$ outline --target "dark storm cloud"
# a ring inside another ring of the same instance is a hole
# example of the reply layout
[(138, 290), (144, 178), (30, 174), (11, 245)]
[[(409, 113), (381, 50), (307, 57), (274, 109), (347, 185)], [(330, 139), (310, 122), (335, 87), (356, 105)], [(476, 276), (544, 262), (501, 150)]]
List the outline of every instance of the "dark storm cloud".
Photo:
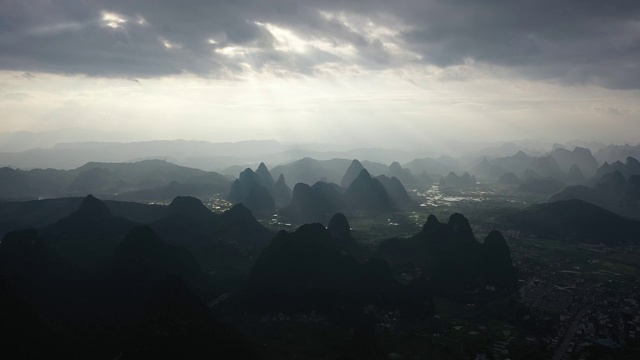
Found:
[[(484, 0), (480, 1), (452, 1), (450, 6), (433, 8), (433, 12), (440, 16), (429, 16), (424, 26), (404, 34), (406, 42), (413, 50), (425, 55), (425, 61), (444, 66), (461, 63), (466, 59), (505, 67), (525, 76), (538, 79), (550, 79), (569, 84), (591, 83), (607, 87), (639, 87), (640, 1), (544, 0), (514, 1)], [(416, 15), (406, 14), (418, 22)]]
[[(496, 67), (514, 76), (554, 81), (566, 84), (591, 84), (612, 88), (640, 88), (640, 0), (408, 0), (404, 1), (270, 0), (240, 0), (44, 1), (0, 0), (0, 69), (141, 78), (172, 74), (189, 73), (205, 76), (234, 75), (249, 69), (310, 74), (324, 64), (355, 65), (364, 68), (382, 69), (425, 64), (447, 67), (473, 62)], [(309, 44), (302, 53), (283, 41), (277, 29), (285, 29)]]

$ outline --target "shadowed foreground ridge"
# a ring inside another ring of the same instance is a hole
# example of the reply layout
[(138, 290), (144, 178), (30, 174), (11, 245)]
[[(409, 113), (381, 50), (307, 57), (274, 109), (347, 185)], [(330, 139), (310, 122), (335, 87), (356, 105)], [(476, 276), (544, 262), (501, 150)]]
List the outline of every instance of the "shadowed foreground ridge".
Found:
[[(203, 300), (217, 293), (212, 280), (201, 268), (217, 265), (219, 258), (198, 256), (204, 251), (228, 258), (248, 256), (243, 251), (239, 253), (238, 248), (257, 248), (271, 237), (270, 232), (257, 222), (246, 207), (238, 205), (221, 214), (213, 214), (197, 198), (179, 197), (162, 209), (164, 216), (149, 226), (142, 226), (124, 218), (114, 216), (105, 203), (90, 195), (81, 201), (76, 210), (58, 221), (41, 229), (19, 230), (7, 233), (0, 245), (0, 291), (9, 294), (2, 308), (3, 334), (16, 331), (6, 339), (22, 336), (29, 340), (16, 340), (15, 347), (2, 347), (0, 351), (7, 356), (26, 341), (30, 341), (34, 354), (71, 358), (146, 358), (150, 356), (190, 358), (212, 357), (221, 353), (237, 353), (240, 357), (254, 358), (253, 346), (233, 329), (218, 323)], [(131, 204), (133, 209), (155, 213), (157, 208)], [(32, 358), (27, 351), (17, 358)], [(30, 327), (29, 336), (19, 328)], [(234, 244), (228, 244), (225, 238), (235, 239)]]
[[(19, 353), (10, 353), (14, 348), (3, 346), (1, 350), (9, 359), (14, 357), (8, 355), (24, 354), (15, 358), (31, 358), (40, 351), (50, 357), (83, 358), (131, 358), (168, 357), (194, 358), (211, 357), (229, 351), (248, 358), (254, 357), (251, 345), (232, 329), (217, 323), (199, 295), (209, 286), (209, 282), (187, 249), (165, 244), (149, 227), (139, 227), (132, 230), (118, 246), (114, 254), (108, 258), (105, 265), (82, 275), (74, 271), (43, 242), (34, 230), (14, 232), (6, 235), (0, 247), (0, 291), (12, 294), (3, 298), (2, 318), (9, 321), (3, 321), (3, 335), (8, 331), (14, 336), (25, 335), (18, 329), (29, 323), (29, 346), (20, 348)], [(10, 330), (4, 328), (18, 321), (22, 324)], [(59, 325), (50, 329), (51, 321)], [(13, 344), (18, 346), (21, 340)]]
[(424, 266), (422, 276), (429, 278), (435, 291), (445, 294), (467, 292), (488, 285), (509, 289), (515, 287), (516, 272), (513, 266), (508, 245), (502, 235), (497, 231), (490, 232), (484, 242), (480, 243), (476, 240), (468, 220), (462, 215), (457, 213), (450, 216), (448, 223), (440, 223), (434, 215), (429, 216), (421, 231), (412, 237), (408, 238), (396, 238), (383, 241), (377, 249), (377, 255), (393, 263), (411, 263), (417, 266)]
[(276, 311), (295, 312), (316, 310), (333, 314), (342, 313), (346, 310), (355, 311), (351, 316), (360, 312), (362, 306), (370, 303), (382, 306), (404, 309), (408, 308), (418, 294), (414, 295), (394, 278), (388, 265), (384, 260), (374, 258), (360, 264), (323, 225), (315, 223), (302, 226), (292, 233), (283, 231), (279, 232), (268, 247), (262, 253), (251, 270), (249, 300), (254, 311)]

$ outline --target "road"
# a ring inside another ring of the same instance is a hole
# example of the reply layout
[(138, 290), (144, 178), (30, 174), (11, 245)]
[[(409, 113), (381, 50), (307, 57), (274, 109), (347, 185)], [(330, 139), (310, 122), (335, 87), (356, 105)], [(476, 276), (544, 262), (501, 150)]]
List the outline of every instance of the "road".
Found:
[(594, 305), (595, 304), (589, 304), (580, 309), (578, 313), (567, 331), (562, 342), (553, 355), (552, 360), (561, 360), (566, 353), (572, 339), (579, 326), (581, 320)]
[(214, 307), (220, 303), (226, 300), (234, 294), (231, 292), (227, 292), (208, 303), (209, 308), (213, 308)]

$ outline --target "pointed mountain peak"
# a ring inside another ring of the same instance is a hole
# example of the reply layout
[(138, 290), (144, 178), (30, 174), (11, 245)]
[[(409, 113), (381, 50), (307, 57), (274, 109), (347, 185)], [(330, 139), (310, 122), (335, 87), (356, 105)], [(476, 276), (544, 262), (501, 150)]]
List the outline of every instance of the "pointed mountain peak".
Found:
[(435, 215), (431, 214), (432, 215), (429, 215), (423, 227), (423, 231), (428, 232), (432, 231), (438, 228), (441, 224)]
[(254, 182), (256, 177), (255, 174), (255, 173), (252, 169), (248, 168), (247, 168), (239, 174), (239, 180), (242, 182)]
[(345, 194), (351, 206), (358, 209), (378, 211), (389, 211), (395, 207), (386, 189), (380, 180), (372, 177), (366, 169), (362, 169), (356, 179), (352, 181), (347, 189)]
[(227, 195), (228, 200), (234, 203), (242, 202), (247, 197), (252, 186), (256, 184), (263, 185), (270, 180), (271, 181), (270, 185), (273, 185), (273, 180), (267, 170), (265, 176), (263, 176), (254, 172), (251, 168), (247, 168), (240, 173), (238, 179), (234, 181), (231, 188), (228, 197)]
[(255, 173), (260, 180), (260, 184), (268, 188), (269, 190), (275, 183), (275, 182), (269, 170), (264, 163), (262, 161), (255, 172)]
[(449, 220), (448, 225), (454, 235), (461, 238), (474, 240), (474, 236), (469, 222), (467, 218), (463, 215), (459, 213), (455, 213), (450, 216)]
[(268, 168), (267, 167), (264, 162), (261, 162), (258, 167), (256, 171), (256, 174), (258, 171), (269, 172)]
[(176, 215), (183, 215), (191, 217), (199, 218), (211, 216), (212, 212), (198, 199), (193, 197), (185, 196), (178, 196), (171, 202), (167, 209), (169, 214)]
[(223, 216), (235, 218), (251, 218), (255, 219), (250, 209), (247, 208), (244, 204), (240, 203), (234, 205), (228, 210), (223, 213)]
[(502, 283), (505, 285), (515, 280), (514, 275), (510, 249), (503, 235), (498, 231), (492, 230), (487, 236), (482, 244), (482, 252), (484, 255), (484, 261), (490, 273), (490, 277), (488, 280), (492, 282)]
[(487, 236), (484, 241), (483, 243), (485, 246), (492, 247), (507, 247), (508, 249), (508, 246), (505, 239), (502, 234), (498, 231), (496, 230), (492, 230)]
[(96, 198), (92, 195), (87, 195), (83, 200), (81, 204), (74, 214), (95, 218), (100, 217), (107, 217), (111, 216), (111, 213), (107, 206), (100, 200)]
[(351, 239), (351, 232), (350, 225), (345, 215), (341, 213), (336, 213), (330, 220), (328, 225), (328, 229), (332, 236), (340, 240), (347, 240)]
[(278, 207), (285, 207), (291, 202), (292, 192), (291, 188), (287, 185), (283, 174), (280, 174), (277, 181), (274, 185), (272, 191), (274, 199)]
[(354, 159), (351, 163), (349, 167), (348, 167), (342, 180), (340, 184), (342, 187), (347, 188), (359, 175), (364, 168), (360, 162), (356, 159)]

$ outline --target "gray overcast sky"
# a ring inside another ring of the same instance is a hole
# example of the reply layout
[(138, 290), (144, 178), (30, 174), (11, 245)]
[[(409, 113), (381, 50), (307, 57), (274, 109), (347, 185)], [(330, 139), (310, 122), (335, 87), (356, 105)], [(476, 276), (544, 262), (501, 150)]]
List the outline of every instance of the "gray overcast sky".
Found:
[(640, 135), (640, 0), (397, 0), (391, 1), (283, 0), (138, 0), (90, 1), (0, 0), (0, 131), (30, 130), (37, 131), (74, 127), (124, 131), (138, 138), (179, 138), (221, 141), (273, 138), (286, 141), (345, 142), (369, 146), (416, 146), (425, 141), (447, 138), (463, 141), (495, 141), (526, 138), (553, 141), (577, 139), (639, 143)]

